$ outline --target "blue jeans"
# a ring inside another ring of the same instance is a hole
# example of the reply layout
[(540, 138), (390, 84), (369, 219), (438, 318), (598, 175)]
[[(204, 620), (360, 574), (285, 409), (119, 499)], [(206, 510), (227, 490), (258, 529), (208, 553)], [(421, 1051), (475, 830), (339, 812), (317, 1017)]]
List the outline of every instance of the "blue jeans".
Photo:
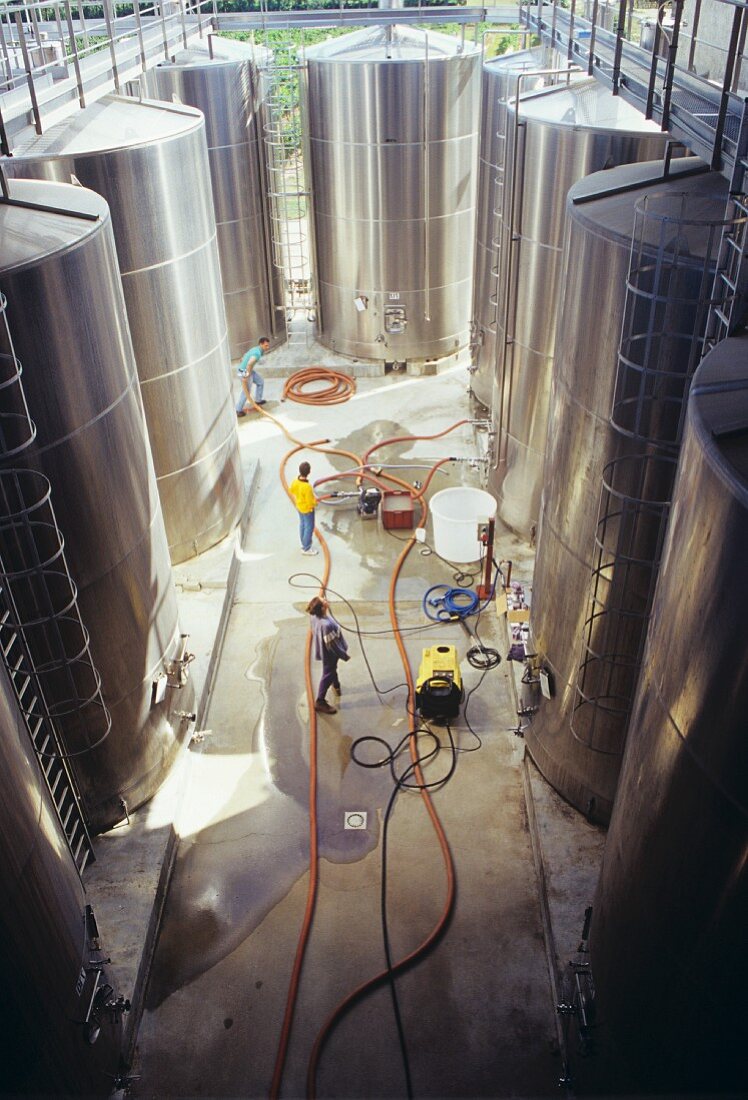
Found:
[(254, 400), (258, 402), (262, 400), (264, 387), (264, 380), (260, 374), (254, 370), (244, 377), (240, 376), (242, 383), (240, 397), (236, 405), (236, 409), (237, 413), (242, 411), (247, 403), (247, 398), (244, 387), (244, 379), (246, 378), (247, 384), (247, 388), (251, 390), (252, 383), (256, 388), (255, 396)]
[(307, 550), (311, 548), (313, 535), (315, 524), (315, 513), (313, 509), (310, 513), (299, 513), (301, 546), (303, 550)]
[(338, 663), (338, 658), (330, 655), (325, 652), (323, 656), (323, 666), (322, 673), (317, 692), (317, 701), (321, 701), (325, 700), (326, 693), (332, 687), (339, 688), (340, 686), (337, 669)]

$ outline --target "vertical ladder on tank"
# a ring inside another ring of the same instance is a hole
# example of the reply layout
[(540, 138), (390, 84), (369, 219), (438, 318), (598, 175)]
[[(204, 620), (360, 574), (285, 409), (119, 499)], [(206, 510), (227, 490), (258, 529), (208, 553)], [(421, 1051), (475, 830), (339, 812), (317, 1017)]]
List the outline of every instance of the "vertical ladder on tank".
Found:
[(748, 264), (746, 260), (748, 249), (748, 195), (732, 196), (730, 202), (735, 225), (733, 229), (724, 233), (721, 244), (720, 266), (716, 276), (715, 289), (716, 302), (713, 309), (705, 353), (723, 339), (733, 334), (743, 319), (748, 291)]
[(710, 317), (704, 351), (705, 355), (723, 339), (733, 334), (739, 325), (744, 322), (748, 303), (748, 171), (748, 98), (744, 103), (731, 183), (728, 214), (731, 219), (723, 231), (720, 247), (719, 266), (716, 274), (713, 294), (714, 304)]
[[(76, 586), (68, 570), (63, 539), (53, 507), (50, 481), (29, 463), (37, 431), (29, 412), (8, 321), (6, 299), (0, 294), (0, 595), (0, 657), (6, 667), (35, 752), (79, 873), (95, 858), (73, 760), (97, 748), (108, 736), (113, 723), (101, 691), (101, 680), (90, 653), (90, 638), (79, 612)], [(5, 182), (0, 168), (0, 186)]]
[[(688, 195), (667, 197), (654, 193), (639, 200), (636, 207), (613, 407), (608, 424), (618, 438), (617, 455), (603, 471), (571, 725), (572, 736), (587, 748), (602, 755), (621, 756), (624, 747), (630, 713), (639, 673), (668, 520), (677, 464), (685, 423), (689, 388), (705, 344), (708, 319), (713, 313), (713, 293), (721, 240), (734, 226), (716, 201), (713, 217), (706, 217), (699, 203), (692, 213)], [(703, 242), (701, 251), (692, 255), (690, 234), (698, 230)], [(693, 319), (687, 326), (682, 319), (688, 311)]]
[[(282, 273), (286, 294), (285, 304), (289, 345), (308, 345), (314, 340), (310, 323), (315, 307), (312, 282), (309, 231), (309, 194), (304, 171), (300, 93), (300, 75), (305, 65), (291, 56), (293, 46), (290, 42), (282, 47), (269, 66), (263, 70), (267, 83), (265, 102), (264, 139), (266, 148), (273, 262)], [(287, 55), (286, 61), (279, 56), (281, 52)]]
[(59, 739), (31, 659), (22, 637), (12, 624), (12, 611), (6, 602), (7, 594), (5, 589), (0, 588), (0, 651), (46, 783), (57, 812), (70, 851), (80, 874), (95, 858), (94, 849), (85, 819), (76, 784), (59, 743)]

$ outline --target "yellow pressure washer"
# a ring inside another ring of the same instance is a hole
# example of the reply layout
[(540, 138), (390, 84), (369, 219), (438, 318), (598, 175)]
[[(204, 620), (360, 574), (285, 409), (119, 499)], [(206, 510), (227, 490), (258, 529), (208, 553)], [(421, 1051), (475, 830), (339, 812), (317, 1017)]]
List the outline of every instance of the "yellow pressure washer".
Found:
[(464, 695), (456, 647), (451, 645), (438, 645), (423, 649), (416, 685), (415, 699), (417, 708), (423, 718), (455, 718), (458, 714)]

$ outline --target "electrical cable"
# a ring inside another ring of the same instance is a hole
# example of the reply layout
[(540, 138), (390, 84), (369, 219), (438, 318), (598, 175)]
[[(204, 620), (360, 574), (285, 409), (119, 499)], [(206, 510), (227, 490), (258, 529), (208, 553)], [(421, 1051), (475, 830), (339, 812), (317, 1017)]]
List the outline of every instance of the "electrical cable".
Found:
[[(446, 726), (451, 748), (451, 762), (447, 773), (437, 781), (414, 783), (408, 782), (417, 770), (436, 758), (443, 747), (440, 740), (428, 726), (421, 726), (410, 732), (392, 750), (384, 739), (376, 736), (365, 735), (354, 741), (351, 747), (351, 759), (360, 766), (366, 768), (378, 768), (389, 765), (394, 785), (383, 818), (382, 847), (382, 870), (380, 878), (380, 913), (388, 981), (406, 1082), (406, 1095), (411, 1098), (413, 1093), (408, 1052), (394, 976), (387, 910), (387, 883), (389, 823), (398, 793), (402, 790), (416, 790), (439, 789), (445, 785), (453, 775), (457, 764), (457, 749), (449, 726)], [(404, 772), (398, 775), (395, 765), (398, 756), (413, 737), (425, 736), (432, 737), (434, 743), (430, 752), (425, 755), (418, 754), (416, 759), (409, 762)], [(356, 756), (357, 747), (368, 742), (384, 745), (386, 752), (384, 757), (372, 763), (367, 763)]]
[[(329, 1016), (315, 1039), (307, 1070), (307, 1093), (312, 1100), (315, 1094), (317, 1065), (325, 1042), (336, 1022), (351, 1006), (386, 979), (390, 982), (397, 1019), (399, 1014), (394, 983), (395, 975), (411, 966), (438, 943), (445, 933), (454, 908), (455, 896), (455, 869), (447, 837), (431, 800), (418, 755), (415, 719), (411, 719), (411, 728), (407, 736), (412, 764), (419, 791), (441, 847), (446, 876), (446, 897), (441, 916), (431, 931), (417, 947), (394, 964), (388, 954), (386, 969), (353, 990)], [(290, 981), (270, 1092), (272, 1100), (279, 1097), (303, 960), (310, 933), (316, 900), (319, 871), (317, 804), (317, 727), (311, 671), (311, 629), (307, 634), (305, 676), (310, 716), (309, 838), (310, 846), (310, 871), (306, 905)], [(395, 594), (398, 577), (407, 556), (415, 542), (414, 538), (407, 542), (395, 564), (390, 582), (389, 599), (390, 619), (406, 677), (409, 713), (415, 698), (415, 687), (397, 616)], [(361, 465), (361, 458), (348, 452), (323, 446), (327, 439), (310, 444), (296, 440), (278, 420), (263, 410), (263, 414), (276, 423), (288, 438), (297, 444), (282, 460), (280, 474), (285, 491), (289, 496), (284, 467), (293, 455), (303, 448), (344, 455)], [(389, 480), (402, 485), (421, 506), (419, 525), (423, 526), (428, 510), (424, 495), (438, 469), (450, 459), (441, 459), (432, 467), (421, 489), (416, 494), (408, 484), (388, 474)], [(327, 583), (330, 567), (329, 548), (320, 533), (314, 530), (325, 555), (323, 586)], [(408, 1059), (401, 1019), (398, 1026), (403, 1056)], [(410, 439), (439, 437), (468, 421), (463, 420), (432, 437), (405, 437)], [(384, 904), (386, 919), (386, 888)]]
[[(350, 602), (338, 593), (333, 593), (348, 607), (354, 618), (355, 625), (354, 632), (358, 635), (360, 648), (370, 679), (375, 691), (378, 696), (383, 696), (403, 687), (407, 687), (407, 683), (403, 682), (386, 689), (380, 689), (377, 683), (365, 648), (361, 640), (362, 633), (360, 628), (357, 614)], [(328, 586), (323, 586), (323, 591), (325, 595), (333, 591)], [(391, 630), (387, 633), (393, 633)]]
[[(419, 552), (421, 556), (425, 557), (433, 555), (453, 569), (453, 579), (458, 587), (472, 587), (478, 574), (472, 571), (463, 570), (459, 565), (443, 557), (429, 544), (425, 543), (421, 548)], [(408, 539), (397, 535), (393, 530), (385, 528), (386, 533), (397, 541), (402, 542), (408, 541)]]
[[(270, 1090), (271, 1100), (278, 1100), (288, 1047), (304, 957), (310, 934), (316, 902), (319, 872), (319, 855), (317, 801), (318, 780), (317, 765), (317, 719), (314, 705), (315, 695), (311, 677), (311, 649), (312, 635), (310, 627), (307, 634), (305, 657), (305, 681), (309, 714), (309, 825), (309, 880), (306, 903), (290, 980)], [(284, 491), (293, 504), (284, 470), (290, 458), (301, 450), (309, 449), (329, 454), (339, 454), (358, 463), (359, 457), (343, 450), (324, 446), (329, 440), (321, 440), (310, 443), (297, 440), (278, 420), (255, 404), (255, 407), (276, 424), (289, 440), (297, 445), (282, 458), (279, 472)], [(324, 590), (330, 571), (330, 555), (326, 540), (315, 527), (315, 534), (322, 548), (325, 563), (320, 591)]]
[[(455, 868), (447, 837), (425, 784), (418, 757), (415, 719), (411, 719), (408, 741), (414, 773), (419, 784), (423, 784), (419, 792), (436, 834), (442, 853), (446, 879), (446, 895), (441, 915), (432, 930), (413, 950), (396, 962), (389, 961), (385, 969), (361, 984), (345, 997), (326, 1019), (315, 1040), (309, 1060), (307, 1074), (307, 1096), (313, 1100), (316, 1094), (316, 1079), (317, 1069), (323, 1048), (333, 1028), (341, 1017), (361, 999), (385, 981), (394, 982), (394, 977), (410, 967), (438, 943), (446, 932), (455, 905)], [(391, 576), (389, 594), (390, 617), (408, 686), (408, 702), (411, 709), (415, 700), (415, 685), (407, 654), (399, 628), (395, 599), (398, 578), (408, 554), (415, 542), (414, 538), (407, 542), (397, 559)], [(442, 460), (432, 468), (418, 496), (421, 504), (420, 527), (425, 521), (428, 508), (423, 496), (437, 469), (448, 460)]]
[(486, 646), (480, 638), (476, 625), (472, 626), (463, 619), (461, 623), (468, 636), (476, 643), (467, 650), (466, 657), (468, 663), (474, 668), (487, 671), (497, 667), (501, 662), (500, 654), (495, 648)]
[(473, 748), (465, 749), (459, 748), (455, 751), (464, 753), (476, 751), (482, 747), (482, 740), (472, 726), (468, 718), (468, 706), (473, 695), (481, 686), (490, 668), (485, 668), (478, 681), (470, 690), (467, 694), (463, 706), (463, 720), (469, 731), (478, 743)]

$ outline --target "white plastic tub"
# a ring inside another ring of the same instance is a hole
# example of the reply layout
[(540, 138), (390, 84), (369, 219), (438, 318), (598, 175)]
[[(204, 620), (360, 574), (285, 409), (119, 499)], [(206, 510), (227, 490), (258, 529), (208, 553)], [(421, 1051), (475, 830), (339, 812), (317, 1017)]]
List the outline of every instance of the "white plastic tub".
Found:
[(433, 523), (434, 548), (441, 557), (457, 563), (473, 562), (479, 559), (481, 554), (481, 544), (479, 536), (479, 525), (487, 523), (489, 519), (495, 516), (497, 505), (495, 498), (488, 492), (470, 487), (456, 487), (439, 491), (432, 497), (429, 505)]

